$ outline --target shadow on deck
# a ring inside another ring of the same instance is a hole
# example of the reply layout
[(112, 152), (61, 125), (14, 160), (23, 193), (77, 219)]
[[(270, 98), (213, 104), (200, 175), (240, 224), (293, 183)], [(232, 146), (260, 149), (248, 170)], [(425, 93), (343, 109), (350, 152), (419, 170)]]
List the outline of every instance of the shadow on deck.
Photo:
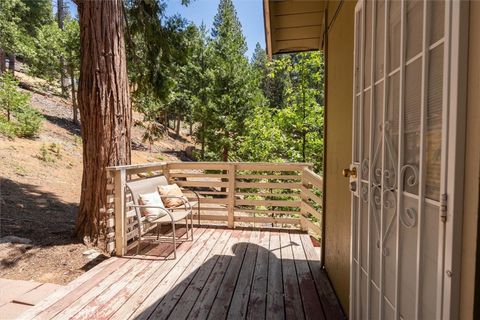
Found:
[(195, 229), (194, 240), (180, 243), (177, 248), (177, 260), (169, 259), (173, 251), (173, 245), (165, 242), (146, 246), (138, 256), (112, 257), (71, 283), (64, 289), (49, 297), (23, 315), (23, 319), (35, 318), (108, 319), (297, 319), (343, 319), (344, 315), (326, 275), (320, 268), (319, 249), (314, 247), (308, 234), (298, 232), (201, 227)]

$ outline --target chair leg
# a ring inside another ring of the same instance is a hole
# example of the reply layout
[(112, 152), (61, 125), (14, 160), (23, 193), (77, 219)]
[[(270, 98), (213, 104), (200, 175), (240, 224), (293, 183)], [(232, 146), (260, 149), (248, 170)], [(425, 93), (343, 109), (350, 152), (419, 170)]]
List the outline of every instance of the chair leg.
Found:
[(156, 227), (157, 231), (157, 242), (159, 240), (160, 232), (160, 230), (161, 224), (157, 223), (157, 229)]
[(172, 226), (173, 238), (174, 256), (174, 259), (176, 259), (176, 237), (175, 228), (175, 224), (176, 223), (172, 222)]
[(139, 221), (138, 236), (138, 242), (137, 247), (136, 254), (137, 256), (140, 252), (141, 244), (141, 230), (140, 223)]
[[(197, 206), (198, 206), (197, 210), (198, 216), (198, 226), (200, 226), (200, 221), (201, 223), (200, 218), (201, 211), (200, 208), (200, 201)], [(193, 212), (192, 214), (192, 224), (193, 222)]]
[(191, 239), (193, 242), (193, 213), (190, 214), (191, 231)]
[(189, 232), (188, 219), (188, 215), (185, 219), (186, 232), (185, 236), (186, 234), (186, 241), (190, 240), (189, 239), (189, 234), (188, 236)]

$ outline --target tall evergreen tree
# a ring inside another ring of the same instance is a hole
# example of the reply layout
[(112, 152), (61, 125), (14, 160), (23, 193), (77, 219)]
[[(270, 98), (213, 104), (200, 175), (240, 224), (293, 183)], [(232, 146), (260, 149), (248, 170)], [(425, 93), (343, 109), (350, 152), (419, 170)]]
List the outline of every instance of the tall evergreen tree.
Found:
[(208, 149), (218, 158), (224, 161), (228, 161), (231, 150), (235, 147), (238, 137), (242, 135), (245, 128), (244, 123), (246, 118), (251, 114), (258, 92), (255, 88), (251, 69), (245, 54), (247, 50), (246, 40), (242, 33), (242, 28), (234, 7), (232, 0), (221, 0), (214, 20), (212, 32), (212, 54), (214, 62), (214, 88), (212, 94), (214, 109), (211, 115), (214, 121), (212, 131), (216, 138), (208, 141)]

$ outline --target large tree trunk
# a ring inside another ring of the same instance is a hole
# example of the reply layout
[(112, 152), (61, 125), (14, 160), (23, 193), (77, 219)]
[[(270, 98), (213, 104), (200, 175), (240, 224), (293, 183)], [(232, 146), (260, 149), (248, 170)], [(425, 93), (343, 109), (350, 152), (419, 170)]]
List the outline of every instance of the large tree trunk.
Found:
[(80, 28), (81, 50), (80, 81), (78, 91), (78, 104), (80, 109), (83, 144), (83, 172), (81, 196), (75, 234), (86, 242), (97, 242), (100, 233), (99, 224), (104, 218), (103, 214), (106, 203), (107, 166), (125, 165), (130, 163), (131, 155), (131, 146), (130, 142), (132, 117), (127, 72), (124, 36), (124, 24), (122, 4), (122, 0), (98, 1), (78, 0), (78, 7)]
[(3, 74), (6, 70), (6, 55), (5, 51), (1, 48), (0, 49), (0, 75)]

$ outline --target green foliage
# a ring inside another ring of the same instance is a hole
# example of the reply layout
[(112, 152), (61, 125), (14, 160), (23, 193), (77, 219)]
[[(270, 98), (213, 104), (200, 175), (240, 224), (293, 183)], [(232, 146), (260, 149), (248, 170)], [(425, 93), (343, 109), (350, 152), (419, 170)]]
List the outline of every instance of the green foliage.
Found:
[(33, 49), (31, 54), (27, 57), (27, 61), (30, 68), (30, 72), (34, 75), (45, 79), (51, 82), (52, 81), (60, 78), (60, 57), (64, 54), (65, 46), (64, 39), (65, 41), (65, 35), (55, 22), (51, 22), (51, 23), (43, 25), (37, 30), (37, 35), (33, 41)]
[(15, 78), (10, 72), (5, 72), (0, 78), (0, 108), (2, 111), (5, 118), (9, 121), (11, 120), (11, 116), (13, 112), (18, 112), (27, 107), (29, 102), (30, 96), (29, 94), (23, 93), (18, 90), (17, 89), (19, 82)]
[(16, 121), (16, 135), (19, 137), (30, 138), (35, 136), (38, 132), (41, 127), (42, 122), (43, 118), (41, 114), (36, 110), (30, 107), (26, 107), (19, 111), (15, 113)]
[(212, 94), (213, 107), (208, 114), (212, 122), (209, 132), (215, 137), (207, 140), (207, 146), (210, 152), (215, 155), (215, 159), (228, 160), (232, 151), (237, 148), (239, 139), (245, 132), (245, 121), (251, 115), (254, 107), (262, 101), (261, 93), (255, 85), (254, 78), (248, 61), (245, 56), (247, 48), (245, 39), (242, 33), (241, 25), (231, 0), (221, 0), (219, 5), (217, 14), (214, 19), (212, 34), (212, 68), (214, 80)]
[(43, 143), (36, 157), (40, 160), (47, 163), (54, 163), (59, 159), (61, 158), (61, 145), (58, 143), (53, 142), (49, 144)]
[(35, 109), (31, 108), (29, 104), (30, 100), (30, 94), (21, 92), (17, 88), (18, 82), (10, 72), (7, 72), (0, 77), (0, 108), (2, 112), (0, 119), (0, 131), (4, 134), (11, 138), (15, 136), (22, 137), (34, 137), (41, 127), (42, 117)]
[(7, 121), (5, 117), (3, 116), (4, 115), (0, 116), (0, 133), (9, 138), (10, 139), (14, 139), (16, 136), (16, 127), (14, 124), (14, 123)]
[(0, 47), (8, 53), (24, 52), (28, 42), (26, 30), (22, 24), (22, 18), (28, 11), (28, 7), (20, 0), (10, 0), (6, 1), (0, 1)]
[(246, 133), (238, 150), (239, 158), (254, 161), (274, 161), (313, 162), (317, 171), (321, 171), (323, 160), (323, 96), (322, 92), (323, 78), (323, 60), (320, 52), (302, 53), (278, 57), (270, 63), (266, 63), (261, 58), (262, 52), (257, 49), (252, 63), (254, 68), (258, 70), (256, 74), (260, 84), (270, 79), (282, 84), (277, 96), (270, 91), (271, 87), (262, 86), (264, 94), (267, 98), (267, 106), (255, 108), (255, 115), (248, 119)]
[(48, 0), (8, 0), (6, 1), (0, 1), (0, 45), (3, 50), (10, 54), (16, 54), (22, 56), (28, 56), (34, 53), (32, 46), (32, 39), (36, 37), (39, 28), (53, 21), (52, 14), (52, 2)]
[(40, 151), (38, 155), (37, 156), (38, 159), (44, 162), (55, 162), (55, 160), (52, 156), (46, 144), (44, 143), (40, 149)]
[(78, 21), (69, 17), (65, 21), (63, 33), (63, 50), (65, 54), (65, 60), (67, 69), (70, 74), (73, 73), (75, 78), (79, 72), (80, 66), (80, 30)]

